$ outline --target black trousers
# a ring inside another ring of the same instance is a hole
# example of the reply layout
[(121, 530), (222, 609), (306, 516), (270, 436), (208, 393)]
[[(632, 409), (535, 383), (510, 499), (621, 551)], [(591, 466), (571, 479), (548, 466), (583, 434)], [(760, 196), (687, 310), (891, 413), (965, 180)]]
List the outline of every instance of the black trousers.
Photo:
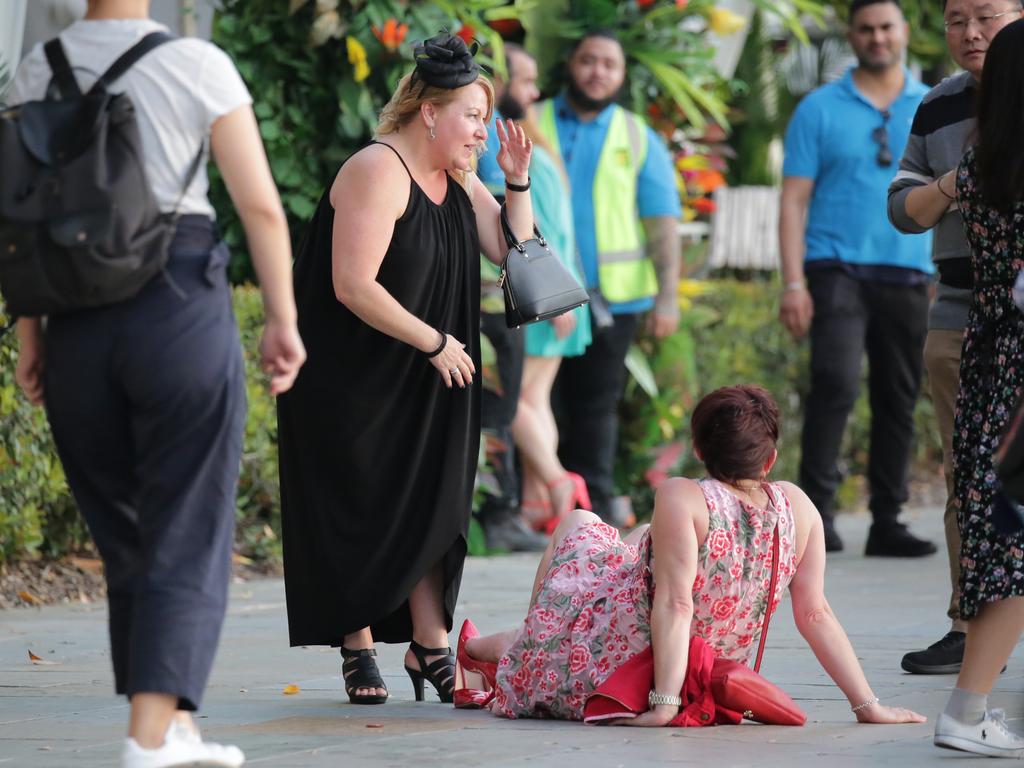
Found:
[(141, 691), (179, 696), (179, 708), (195, 710), (199, 705), (212, 665), (227, 602), (237, 480), (246, 407), (244, 371), (226, 276), (227, 246), (216, 242), (213, 224), (203, 216), (182, 218), (167, 267), (173, 282), (160, 275), (132, 299), (112, 306), (51, 317), (46, 332), (45, 396), (47, 412), (67, 480), (104, 561), (108, 590), (110, 639), (116, 691), (129, 697)]
[(928, 285), (902, 285), (856, 279), (837, 268), (808, 271), (808, 286), (815, 306), (811, 329), (811, 387), (806, 403), (801, 445), (800, 484), (828, 525), (832, 522), (834, 496), (842, 476), (837, 465), (844, 430), (860, 388), (862, 358), (867, 351), (871, 419), (868, 476), (870, 495), (869, 507), (875, 524), (882, 527), (893, 524), (907, 498), (907, 470), (913, 436), (913, 411), (921, 387), (924, 345), (927, 333)]
[(521, 389), (524, 358), (524, 337), (522, 329), (509, 329), (506, 325), (504, 314), (481, 313), (481, 333), (488, 338), (495, 351), (496, 365), (502, 390), (500, 394), (487, 387), (483, 388), (481, 399), (481, 426), (489, 463), (494, 473), (498, 493), (488, 493), (482, 501), (479, 516), (483, 523), (519, 513), (519, 478), (516, 467), (514, 442), (511, 433), (511, 425), (515, 416)]
[(555, 394), (560, 430), (560, 457), (566, 469), (579, 473), (586, 481), (594, 512), (606, 520), (610, 519), (612, 498), (614, 493), (614, 469), (618, 432), (618, 406), (626, 380), (625, 358), (641, 318), (641, 314), (616, 314), (612, 326), (601, 328), (592, 325), (592, 342), (583, 355), (563, 359), (556, 382)]

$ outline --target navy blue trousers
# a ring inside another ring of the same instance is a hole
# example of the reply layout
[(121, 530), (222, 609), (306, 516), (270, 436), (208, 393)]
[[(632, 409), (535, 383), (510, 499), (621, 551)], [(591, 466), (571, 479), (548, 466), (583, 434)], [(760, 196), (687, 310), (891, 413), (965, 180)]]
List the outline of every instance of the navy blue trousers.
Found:
[(108, 589), (110, 639), (116, 691), (129, 697), (144, 692), (177, 695), (180, 709), (197, 709), (210, 673), (225, 612), (230, 575), (236, 486), (246, 411), (244, 370), (226, 275), (227, 247), (218, 241), (214, 226), (206, 217), (186, 216), (180, 220), (167, 270), (131, 299), (112, 306), (51, 317), (46, 330), (45, 400), (48, 417), (71, 490), (103, 557)]

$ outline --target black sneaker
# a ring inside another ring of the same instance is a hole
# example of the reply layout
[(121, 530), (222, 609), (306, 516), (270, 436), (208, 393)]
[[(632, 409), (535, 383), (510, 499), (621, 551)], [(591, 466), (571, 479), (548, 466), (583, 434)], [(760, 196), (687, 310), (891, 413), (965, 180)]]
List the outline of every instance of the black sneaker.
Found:
[(832, 524), (825, 524), (824, 527), (825, 552), (841, 552), (844, 548), (844, 543), (836, 531)]
[(490, 520), (483, 525), (486, 545), (489, 550), (501, 550), (509, 552), (539, 552), (546, 549), (548, 540), (546, 536), (531, 530), (518, 514), (499, 517), (495, 520)]
[(896, 557), (921, 557), (937, 553), (937, 547), (931, 542), (914, 536), (903, 524), (895, 523), (881, 528), (875, 525), (871, 526), (865, 549), (865, 556)]
[(950, 631), (938, 641), (923, 650), (911, 652), (904, 655), (901, 662), (902, 669), (913, 674), (955, 674), (960, 671), (966, 642), (966, 634), (958, 631)]

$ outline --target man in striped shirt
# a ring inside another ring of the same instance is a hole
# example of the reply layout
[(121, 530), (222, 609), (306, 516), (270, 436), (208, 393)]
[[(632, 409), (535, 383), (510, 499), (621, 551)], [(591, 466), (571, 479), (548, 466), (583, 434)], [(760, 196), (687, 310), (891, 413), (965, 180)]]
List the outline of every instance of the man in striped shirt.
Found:
[(948, 615), (953, 622), (951, 631), (927, 649), (904, 655), (901, 668), (911, 673), (946, 674), (959, 672), (965, 645), (967, 626), (959, 617), (960, 541), (952, 474), (951, 449), (955, 402), (959, 385), (960, 355), (972, 287), (970, 252), (963, 229), (962, 219), (955, 203), (955, 173), (975, 126), (974, 101), (988, 46), (998, 31), (1024, 14), (1021, 3), (1016, 0), (945, 0), (943, 4), (948, 50), (963, 71), (942, 81), (926, 95), (917, 111), (900, 166), (888, 192), (888, 214), (893, 225), (906, 234), (934, 230), (932, 257), (938, 272), (937, 296), (931, 307), (925, 351), (925, 363), (943, 446), (947, 499), (944, 519), (952, 589)]

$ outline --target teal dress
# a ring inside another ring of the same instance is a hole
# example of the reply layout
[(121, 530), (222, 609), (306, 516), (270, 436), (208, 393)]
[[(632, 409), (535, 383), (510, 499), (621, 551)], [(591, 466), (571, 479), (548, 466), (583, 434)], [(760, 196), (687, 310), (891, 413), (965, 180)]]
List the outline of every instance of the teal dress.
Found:
[[(538, 226), (554, 251), (582, 285), (582, 278), (576, 248), (571, 203), (566, 181), (549, 153), (535, 144), (530, 168), (532, 205)], [(527, 356), (569, 357), (582, 355), (591, 340), (590, 308), (584, 306), (575, 310), (576, 326), (566, 338), (559, 339), (550, 321), (537, 322), (525, 326), (525, 350)]]

